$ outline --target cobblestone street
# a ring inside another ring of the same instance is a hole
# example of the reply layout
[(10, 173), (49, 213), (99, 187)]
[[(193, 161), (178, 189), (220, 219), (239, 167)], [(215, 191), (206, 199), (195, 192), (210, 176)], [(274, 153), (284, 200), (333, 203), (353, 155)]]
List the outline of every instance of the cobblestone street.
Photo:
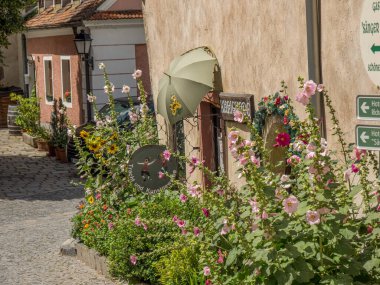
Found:
[(22, 142), (21, 137), (8, 137), (8, 130), (0, 130), (0, 285), (59, 284), (59, 285), (100, 284), (114, 284), (72, 257), (61, 256), (59, 253), (61, 244), (70, 237), (71, 224), (70, 219), (76, 211), (75, 207), (83, 195), (81, 189), (69, 183), (75, 178), (73, 165), (61, 163), (52, 158), (46, 157), (45, 152), (40, 152)]

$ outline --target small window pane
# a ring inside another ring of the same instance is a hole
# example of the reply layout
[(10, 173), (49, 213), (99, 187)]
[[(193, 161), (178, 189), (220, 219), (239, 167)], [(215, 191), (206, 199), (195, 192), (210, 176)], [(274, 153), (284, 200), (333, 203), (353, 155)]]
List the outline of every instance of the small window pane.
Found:
[(61, 61), (62, 67), (62, 79), (63, 97), (63, 101), (67, 103), (71, 103), (72, 101), (71, 86), (70, 60), (68, 59), (64, 59)]
[(46, 60), (44, 61), (45, 67), (45, 89), (46, 101), (49, 102), (53, 102), (53, 80), (52, 75), (52, 61), (50, 60)]

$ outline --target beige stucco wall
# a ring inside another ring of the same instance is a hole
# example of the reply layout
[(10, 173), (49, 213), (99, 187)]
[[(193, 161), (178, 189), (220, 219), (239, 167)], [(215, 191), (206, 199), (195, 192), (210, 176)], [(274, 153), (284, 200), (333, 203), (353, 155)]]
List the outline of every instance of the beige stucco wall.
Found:
[[(361, 13), (363, 1), (359, 0), (336, 0), (332, 1), (322, 1), (322, 62), (323, 80), (328, 89), (331, 96), (343, 129), (346, 134), (346, 138), (348, 142), (355, 142), (355, 125), (360, 124), (379, 125), (379, 122), (364, 121), (356, 119), (356, 104), (355, 100), (357, 95), (369, 95), (379, 94), (376, 86), (370, 79), (366, 71), (366, 67), (363, 63), (361, 55), (360, 43)], [(328, 137), (328, 141), (335, 142), (331, 137), (331, 130)], [(374, 42), (380, 42), (378, 37), (374, 36)], [(327, 120), (328, 124), (326, 128), (331, 129), (331, 123)]]
[[(256, 103), (262, 97), (272, 94), (279, 89), (281, 80), (288, 81), (290, 95), (296, 94), (298, 74), (307, 77), (307, 50), (305, 4), (305, 0), (292, 0), (290, 5), (289, 0), (229, 0), (225, 1), (215, 0), (145, 0), (144, 15), (151, 74), (152, 90), (156, 99), (158, 92), (158, 82), (172, 59), (189, 50), (201, 46), (207, 46), (212, 49), (219, 61), (222, 73), (223, 91), (231, 93), (247, 93), (254, 94)], [(229, 164), (228, 168), (231, 177), (235, 177), (236, 166)], [(197, 132), (191, 136), (196, 140)]]
[(4, 78), (0, 80), (0, 84), (7, 86), (15, 86), (23, 88), (22, 75), (22, 65), (21, 42), (21, 35), (15, 34), (8, 37), (10, 44), (8, 49), (3, 48), (2, 50), (4, 58), (4, 64), (1, 68), (3, 68)]

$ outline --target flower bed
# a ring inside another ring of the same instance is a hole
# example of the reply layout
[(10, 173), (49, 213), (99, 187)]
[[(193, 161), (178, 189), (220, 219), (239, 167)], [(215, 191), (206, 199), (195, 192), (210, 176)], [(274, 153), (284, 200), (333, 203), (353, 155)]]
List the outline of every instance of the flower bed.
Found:
[[(378, 284), (380, 273), (379, 226), (380, 210), (377, 180), (370, 180), (369, 172), (377, 170), (378, 164), (373, 153), (357, 149), (345, 142), (328, 93), (323, 86), (299, 78), (301, 90), (295, 100), (304, 106), (309, 118), (301, 122), (293, 113), (292, 102), (284, 82), (280, 92), (259, 103), (260, 111), (252, 123), (236, 111), (236, 121), (245, 121), (251, 131), (251, 140), (244, 140), (235, 129), (229, 135), (229, 148), (241, 167), (238, 175), (247, 182), (241, 189), (236, 189), (225, 176), (210, 172), (198, 157), (186, 158), (166, 150), (161, 156), (168, 161), (172, 155), (187, 162), (191, 173), (198, 167), (208, 178), (210, 186), (205, 188), (196, 182), (187, 184), (171, 176), (172, 183), (166, 190), (154, 195), (144, 195), (130, 182), (127, 165), (132, 153), (141, 146), (158, 143), (154, 118), (146, 112), (147, 99), (142, 85), (140, 71), (135, 73), (141, 97), (141, 107), (138, 111), (130, 103), (133, 128), (121, 128), (116, 121), (116, 113), (112, 110), (110, 118), (97, 117), (96, 127), (85, 131), (76, 140), (80, 156), (79, 167), (85, 182), (86, 200), (78, 206), (80, 211), (74, 218), (73, 236), (109, 259), (111, 275), (123, 279), (137, 278), (155, 284), (368, 284)], [(275, 147), (285, 149), (288, 174), (279, 175), (270, 161), (270, 149), (266, 148), (260, 133), (267, 116), (282, 115), (285, 131), (277, 134)], [(333, 122), (334, 130), (341, 147), (339, 153), (330, 149), (326, 141), (322, 137), (309, 100), (317, 91), (323, 94)], [(114, 87), (105, 73), (105, 89), (112, 109)], [(123, 90), (129, 96), (129, 87), (124, 85)], [(160, 176), (170, 176), (169, 172), (160, 172)], [(356, 203), (358, 194), (362, 197), (361, 202)], [(88, 99), (95, 102), (94, 95)]]

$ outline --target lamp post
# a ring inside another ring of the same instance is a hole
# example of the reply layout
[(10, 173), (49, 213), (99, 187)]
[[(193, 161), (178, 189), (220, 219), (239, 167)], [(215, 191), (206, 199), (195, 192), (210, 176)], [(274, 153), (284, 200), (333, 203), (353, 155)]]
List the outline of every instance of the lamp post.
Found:
[[(86, 95), (91, 93), (90, 86), (90, 64), (92, 67), (93, 63), (93, 59), (90, 55), (90, 51), (91, 45), (92, 40), (89, 34), (87, 33), (82, 29), (80, 33), (76, 35), (74, 40), (77, 51), (77, 52), (85, 63), (85, 69), (86, 91)], [(87, 122), (91, 121), (92, 115), (91, 103), (87, 100)]]

